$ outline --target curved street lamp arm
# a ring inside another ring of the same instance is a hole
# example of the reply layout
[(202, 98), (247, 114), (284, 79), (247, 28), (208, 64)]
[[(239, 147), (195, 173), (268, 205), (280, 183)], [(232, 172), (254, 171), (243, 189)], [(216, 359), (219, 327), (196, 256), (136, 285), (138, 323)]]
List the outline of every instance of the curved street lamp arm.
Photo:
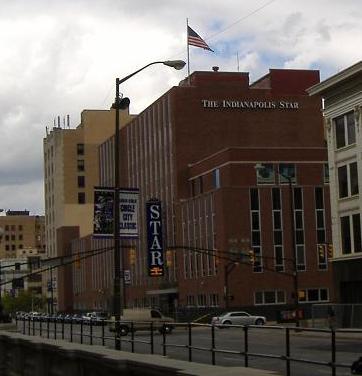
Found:
[(117, 78), (118, 85), (124, 82), (138, 73), (148, 67), (155, 64), (162, 64), (165, 62), (161, 61), (157, 61), (150, 63), (146, 65), (134, 72), (121, 79)]

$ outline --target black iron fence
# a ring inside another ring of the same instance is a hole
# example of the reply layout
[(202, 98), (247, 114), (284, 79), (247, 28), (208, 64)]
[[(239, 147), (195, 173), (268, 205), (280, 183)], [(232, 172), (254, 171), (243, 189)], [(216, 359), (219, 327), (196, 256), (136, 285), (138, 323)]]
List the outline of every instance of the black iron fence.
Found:
[[(161, 333), (162, 339), (157, 345), (161, 347), (158, 352), (165, 356), (169, 355), (170, 349), (176, 349), (183, 350), (186, 354), (188, 361), (192, 362), (196, 352), (210, 353), (209, 363), (213, 365), (217, 365), (216, 354), (223, 354), (236, 355), (243, 359), (243, 366), (249, 367), (249, 358), (277, 359), (285, 364), (285, 375), (291, 376), (291, 363), (302, 363), (315, 365), (329, 369), (330, 375), (335, 376), (338, 368), (350, 368), (351, 363), (336, 362), (337, 349), (336, 345), (337, 337), (346, 334), (362, 334), (362, 330), (300, 328), (284, 326), (231, 325), (223, 326), (229, 329), (239, 329), (242, 333), (237, 349), (230, 349), (222, 348), (222, 344), (217, 345), (215, 332), (219, 329), (216, 325), (193, 323), (173, 323), (171, 328), (169, 322), (160, 326), (152, 322), (141, 322), (121, 321), (120, 326), (127, 324), (127, 336), (110, 331), (109, 327), (114, 325), (114, 321), (104, 320), (100, 321), (88, 320), (80, 320), (75, 323), (63, 320), (53, 321), (48, 320), (36, 321), (29, 318), (16, 320), (17, 330), (26, 335), (37, 335), (49, 338), (67, 340), (91, 345), (95, 343), (124, 350), (122, 344), (129, 344), (131, 352), (136, 352), (136, 344), (142, 344), (148, 346), (150, 354), (156, 354), (155, 336), (156, 330)], [(323, 334), (329, 344), (329, 360), (310, 359), (292, 356), (291, 334), (306, 333)], [(284, 346), (281, 346), (279, 354), (263, 353), (254, 352), (250, 350), (250, 340), (254, 332), (267, 329), (281, 333), (284, 338)], [(194, 345), (194, 340), (199, 335), (195, 328), (203, 328), (209, 335), (209, 341), (207, 346)], [(169, 334), (172, 330), (183, 329), (187, 333), (185, 343), (176, 343)], [(137, 329), (142, 323), (142, 336), (136, 335)], [(146, 330), (147, 336), (144, 335)]]

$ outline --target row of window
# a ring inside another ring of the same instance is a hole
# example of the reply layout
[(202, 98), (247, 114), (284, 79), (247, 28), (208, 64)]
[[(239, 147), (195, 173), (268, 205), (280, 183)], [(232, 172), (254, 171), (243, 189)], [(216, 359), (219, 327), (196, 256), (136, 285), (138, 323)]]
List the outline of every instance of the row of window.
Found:
[(6, 225), (4, 226), (5, 228), (5, 232), (10, 231), (16, 231), (16, 228), (18, 231), (22, 231), (23, 229), (23, 225), (17, 225), (19, 226), (13, 225)]
[[(254, 305), (263, 305), (286, 304), (286, 291), (282, 290), (267, 290), (263, 291), (254, 291)], [(327, 288), (309, 288), (305, 289), (300, 289), (298, 292), (299, 302), (303, 303), (316, 302), (325, 302), (329, 301), (329, 293)], [(192, 295), (187, 295), (187, 300), (186, 305), (190, 307), (208, 307), (219, 306), (219, 295), (215, 293), (208, 294), (202, 293), (204, 294)]]
[(23, 240), (23, 235), (21, 234), (18, 235), (18, 239), (16, 239), (16, 235), (12, 234), (13, 235), (5, 235), (5, 241), (11, 241), (9, 240), (13, 241), (18, 240)]
[[(297, 176), (296, 165), (291, 163), (281, 163), (275, 166), (274, 164), (269, 163), (261, 164), (261, 168), (256, 169), (257, 179), (257, 184), (273, 184), (277, 183), (282, 184), (286, 184), (290, 181), (293, 185), (297, 183)], [(191, 196), (196, 196), (204, 192), (203, 181), (203, 175), (191, 180)], [(220, 170), (217, 168), (212, 171), (212, 189), (217, 189), (221, 187)], [(329, 168), (326, 162), (323, 169), (323, 180), (325, 184), (329, 184)], [(278, 182), (276, 181), (278, 176)]]
[[(277, 187), (271, 188), (273, 238), (274, 256), (273, 258), (275, 271), (281, 272), (285, 270), (284, 241), (284, 236), (283, 232), (284, 228), (283, 221), (281, 189)], [(305, 241), (303, 190), (301, 187), (293, 187), (293, 203), (294, 237), (295, 254), (298, 271), (306, 271)], [(255, 256), (255, 260), (253, 268), (254, 272), (263, 272), (262, 239), (261, 221), (259, 188), (250, 188), (250, 216), (251, 238), (251, 246), (254, 251)], [(315, 187), (315, 210), (316, 226), (315, 230), (316, 238), (316, 254), (319, 270), (326, 270), (328, 265), (326, 251), (326, 227), (325, 216), (324, 193), (322, 187)], [(317, 245), (323, 245), (323, 253), (321, 248)]]

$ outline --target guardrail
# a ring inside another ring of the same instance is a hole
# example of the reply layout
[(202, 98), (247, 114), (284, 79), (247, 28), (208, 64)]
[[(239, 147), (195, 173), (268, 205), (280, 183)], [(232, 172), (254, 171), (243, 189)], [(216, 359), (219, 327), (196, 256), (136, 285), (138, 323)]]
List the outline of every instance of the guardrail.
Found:
[[(187, 330), (187, 343), (172, 343), (169, 339), (168, 331), (165, 326), (161, 327), (157, 326), (152, 322), (141, 322), (121, 321), (129, 326), (130, 337), (115, 334), (109, 335), (105, 329), (110, 323), (114, 325), (114, 321), (105, 320), (101, 321), (83, 320), (76, 324), (72, 322), (66, 323), (63, 319), (59, 322), (43, 321), (36, 322), (29, 318), (24, 320), (17, 320), (16, 324), (19, 331), (26, 335), (38, 335), (56, 339), (66, 339), (72, 342), (78, 337), (79, 342), (93, 345), (95, 340), (99, 340), (102, 345), (117, 348), (118, 342), (122, 351), (122, 343), (129, 343), (131, 347), (131, 353), (135, 352), (136, 343), (149, 345), (149, 354), (155, 354), (155, 331), (160, 330), (163, 339), (160, 344), (162, 356), (167, 356), (169, 349), (174, 348), (186, 350), (188, 361), (192, 362), (195, 351), (210, 353), (210, 363), (216, 366), (216, 354), (230, 354), (237, 355), (243, 358), (245, 367), (249, 367), (249, 357), (277, 359), (285, 363), (285, 375), (291, 376), (291, 363), (304, 363), (317, 365), (329, 368), (332, 376), (336, 376), (337, 368), (350, 368), (351, 364), (336, 362), (336, 340), (338, 335), (344, 333), (357, 333), (362, 334), (362, 330), (322, 329), (278, 326), (240, 325), (227, 325), (221, 326), (241, 330), (243, 334), (242, 341), (243, 349), (233, 350), (225, 349), (216, 346), (215, 330), (219, 327), (214, 325), (194, 323), (172, 323), (173, 328), (182, 328)], [(291, 356), (291, 333), (300, 333), (302, 332), (323, 333), (329, 337), (330, 357), (329, 361), (308, 359)], [(266, 329), (284, 332), (284, 348), (281, 354), (256, 353), (249, 350), (250, 338), (254, 330), (264, 330)], [(193, 329), (202, 327), (210, 331), (210, 346), (205, 347), (193, 345), (194, 334)], [(145, 340), (143, 334), (142, 339), (136, 337), (136, 326), (142, 325), (143, 330), (149, 331), (149, 339)], [(101, 331), (94, 332), (95, 326), (101, 326)]]

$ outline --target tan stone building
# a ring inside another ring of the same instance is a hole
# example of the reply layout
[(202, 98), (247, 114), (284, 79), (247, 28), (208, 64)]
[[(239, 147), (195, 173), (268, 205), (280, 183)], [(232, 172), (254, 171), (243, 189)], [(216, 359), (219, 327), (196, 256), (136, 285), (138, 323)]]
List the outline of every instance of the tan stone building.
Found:
[(2, 234), (2, 238), (0, 242), (0, 259), (9, 258), (16, 258), (20, 254), (26, 252), (29, 254), (45, 254), (45, 237), (44, 216), (33, 215), (29, 215), (29, 211), (14, 211), (8, 210), (5, 216), (0, 216), (0, 226)]
[[(98, 185), (99, 170), (98, 165), (98, 145), (114, 134), (115, 114), (114, 110), (84, 110), (81, 115), (81, 122), (75, 129), (55, 127), (47, 134), (43, 141), (44, 163), (45, 206), (46, 250), (48, 258), (52, 258), (65, 255), (65, 245), (67, 236), (63, 230), (67, 228), (78, 228), (80, 236), (85, 236), (93, 232), (93, 188)], [(62, 283), (56, 283), (61, 277), (58, 273), (62, 268), (54, 269), (52, 275), (54, 289)], [(131, 117), (127, 111), (121, 112), (121, 124), (126, 124)], [(57, 300), (57, 295), (62, 294), (59, 286), (59, 292), (53, 291), (55, 303)]]

